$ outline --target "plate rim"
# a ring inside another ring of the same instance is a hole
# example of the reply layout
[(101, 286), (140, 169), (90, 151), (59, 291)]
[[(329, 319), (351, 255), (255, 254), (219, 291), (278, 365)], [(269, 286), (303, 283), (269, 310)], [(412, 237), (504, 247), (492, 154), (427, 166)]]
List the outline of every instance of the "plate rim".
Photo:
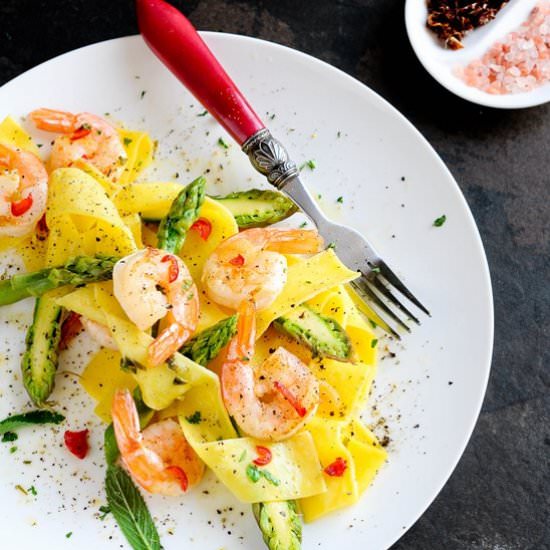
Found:
[[(208, 42), (208, 38), (233, 41), (260, 42), (270, 47), (284, 51), (286, 55), (292, 55), (317, 66), (365, 93), (389, 114), (400, 119), (431, 154), (434, 160), (452, 185), (450, 187), (466, 214), (473, 233), (475, 246), (480, 254), (481, 261), (479, 265), (481, 278), (486, 286), (488, 304), (486, 324), (488, 336), (486, 355), (482, 358), (484, 367), (484, 377), (476, 392), (476, 405), (456, 454), (437, 483), (438, 488), (428, 497), (420, 502), (411, 522), (404, 528), (386, 538), (389, 542), (385, 548), (389, 548), (399, 540), (418, 522), (446, 485), (463, 455), (472, 436), (481, 412), (490, 376), (494, 346), (494, 305), (491, 275), (483, 241), (474, 217), (466, 199), (455, 178), (436, 150), (410, 120), (387, 100), (363, 82), (331, 64), (304, 52), (282, 44), (246, 35), (213, 31), (199, 31), (200, 35)], [(42, 69), (49, 63), (57, 61), (60, 57), (67, 57), (79, 54), (81, 50), (90, 49), (103, 45), (142, 40), (138, 33), (99, 41), (70, 50), (44, 61), (28, 69), (4, 83), (0, 88), (0, 93), (15, 84), (17, 80), (22, 79), (35, 70)]]

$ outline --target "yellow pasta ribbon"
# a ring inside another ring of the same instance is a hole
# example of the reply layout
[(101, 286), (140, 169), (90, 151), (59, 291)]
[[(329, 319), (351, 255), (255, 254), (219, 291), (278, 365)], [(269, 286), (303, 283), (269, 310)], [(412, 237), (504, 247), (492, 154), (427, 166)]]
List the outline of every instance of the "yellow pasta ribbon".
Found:
[(358, 273), (349, 269), (341, 262), (332, 249), (328, 249), (311, 257), (288, 265), (287, 282), (283, 290), (271, 306), (257, 313), (257, 336), (260, 337), (274, 319), (291, 311), (293, 307), (309, 300), (320, 293), (337, 285), (348, 282), (357, 278)]

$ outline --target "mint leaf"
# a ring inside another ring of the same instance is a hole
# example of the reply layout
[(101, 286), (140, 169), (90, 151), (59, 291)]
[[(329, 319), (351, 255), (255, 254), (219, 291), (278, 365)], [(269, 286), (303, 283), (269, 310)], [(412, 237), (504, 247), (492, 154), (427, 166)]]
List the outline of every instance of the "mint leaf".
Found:
[(197, 424), (201, 422), (202, 418), (201, 412), (197, 410), (192, 415), (188, 416), (185, 417), (187, 421), (191, 424)]
[(36, 410), (30, 412), (11, 416), (6, 418), (0, 422), (0, 435), (8, 432), (12, 432), (23, 426), (35, 424), (46, 424), (50, 423), (57, 424), (61, 423), (66, 418), (62, 415), (48, 410)]
[(120, 528), (133, 550), (161, 550), (160, 538), (149, 511), (141, 494), (127, 473), (120, 467), (112, 465), (108, 467), (105, 482), (107, 498), (110, 509)]
[(112, 465), (116, 462), (118, 458), (120, 453), (115, 436), (113, 424), (111, 423), (106, 429), (104, 435), (104, 451), (106, 462), (108, 466)]

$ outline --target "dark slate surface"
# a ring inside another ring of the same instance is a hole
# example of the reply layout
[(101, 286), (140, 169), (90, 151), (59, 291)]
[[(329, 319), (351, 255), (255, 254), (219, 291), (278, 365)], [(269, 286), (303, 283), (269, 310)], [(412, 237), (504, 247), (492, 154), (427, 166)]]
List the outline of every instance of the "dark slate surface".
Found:
[[(481, 108), (458, 99), (439, 86), (421, 67), (407, 41), (403, 20), (403, 2), (399, 0), (279, 0), (275, 1), (229, 0), (181, 0), (175, 2), (200, 29), (242, 33), (278, 42), (304, 51), (333, 64), (363, 81), (395, 105), (421, 130), (449, 166), (470, 204), (484, 241), (492, 273), (495, 298), (496, 332), (492, 374), (482, 414), (470, 443), (453, 476), (434, 503), (412, 529), (394, 546), (394, 550), (467, 549), (519, 550), (550, 549), (550, 371), (549, 367), (550, 305), (550, 262), (549, 255), (550, 183), (548, 149), (550, 138), (550, 106), (510, 112)], [(137, 32), (131, 0), (1, 0), (0, 5), (0, 84), (56, 55), (94, 42)]]

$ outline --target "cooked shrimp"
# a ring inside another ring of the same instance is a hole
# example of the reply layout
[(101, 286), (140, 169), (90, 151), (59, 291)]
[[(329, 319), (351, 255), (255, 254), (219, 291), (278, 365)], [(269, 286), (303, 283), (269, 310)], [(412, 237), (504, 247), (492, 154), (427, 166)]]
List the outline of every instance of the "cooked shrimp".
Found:
[(293, 253), (302, 254), (318, 252), (322, 244), (322, 239), (316, 231), (312, 230), (261, 228), (256, 228), (243, 231), (222, 242), (209, 257), (205, 264), (202, 277), (203, 283), (210, 299), (219, 304), (236, 310), (243, 300), (253, 300), (258, 310), (268, 307), (277, 297), (286, 283), (287, 260), (281, 253)]
[(152, 424), (140, 432), (139, 416), (132, 396), (128, 390), (120, 390), (115, 393), (111, 410), (114, 430), (122, 462), (133, 478), (141, 487), (150, 492), (170, 496), (178, 496), (187, 491), (188, 487), (195, 485), (201, 480), (205, 469), (204, 464), (186, 440), (179, 424), (170, 418)]
[(161, 364), (178, 350), (190, 337), (197, 327), (199, 315), (199, 302), (197, 289), (185, 264), (180, 258), (157, 249), (149, 247), (134, 253), (118, 261), (113, 268), (113, 282), (114, 294), (129, 318), (141, 330), (148, 330), (159, 320), (164, 318), (167, 325), (149, 347), (149, 365), (154, 366)]
[(40, 159), (30, 152), (0, 144), (0, 236), (8, 236), (15, 237), (24, 235), (32, 231), (45, 212), (48, 189), (48, 176), (43, 164)]
[(108, 327), (82, 316), (80, 319), (82, 326), (93, 340), (101, 346), (108, 349), (118, 350), (118, 346), (111, 333)]
[(77, 160), (84, 159), (113, 180), (118, 179), (123, 171), (127, 158), (122, 141), (116, 129), (106, 120), (96, 115), (88, 113), (82, 113), (74, 114), (67, 112), (48, 109), (38, 109), (28, 115), (38, 128), (46, 131), (62, 133), (62, 135), (56, 138), (53, 144), (50, 161), (50, 170), (62, 167), (71, 166)]
[(255, 309), (252, 302), (246, 301), (240, 305), (237, 333), (229, 343), (221, 371), (221, 382), (223, 399), (229, 413), (246, 434), (260, 439), (279, 440), (289, 437), (299, 430), (316, 411), (319, 403), (319, 386), (316, 378), (302, 361), (281, 346), (259, 366), (253, 366), (250, 362), (253, 356), (255, 339)]

